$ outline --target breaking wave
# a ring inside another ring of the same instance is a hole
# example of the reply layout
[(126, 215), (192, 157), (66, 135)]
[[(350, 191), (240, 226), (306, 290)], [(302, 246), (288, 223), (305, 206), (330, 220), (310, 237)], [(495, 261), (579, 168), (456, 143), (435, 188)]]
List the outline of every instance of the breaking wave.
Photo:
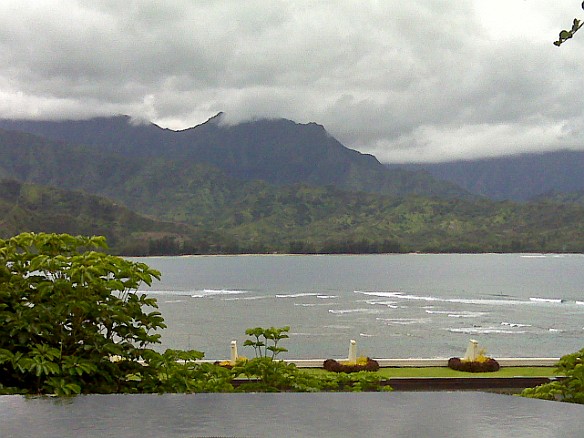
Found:
[(211, 289), (204, 289), (200, 290), (195, 291), (194, 290), (190, 297), (197, 298), (203, 298), (215, 296), (245, 294), (249, 291), (232, 290), (220, 289), (221, 290)]
[(382, 313), (382, 310), (366, 308), (357, 308), (355, 309), (329, 309), (328, 311), (329, 313), (339, 315), (356, 313), (371, 314), (377, 314)]
[(376, 318), (377, 321), (381, 321), (387, 324), (408, 325), (418, 324), (422, 324), (427, 323), (431, 321), (429, 318)]
[(242, 290), (212, 289), (202, 289), (200, 290), (153, 290), (143, 291), (150, 295), (167, 295), (177, 297), (185, 296), (183, 297), (201, 298), (217, 296), (246, 294), (250, 291)]
[(318, 294), (316, 293), (297, 293), (293, 294), (276, 294), (276, 298), (296, 298), (301, 297), (318, 296)]
[(533, 326), (529, 324), (515, 323), (505, 322), (501, 322), (501, 325), (515, 328), (516, 327), (520, 328), (523, 327), (531, 327)]
[(395, 301), (383, 301), (371, 300), (367, 300), (366, 303), (372, 305), (378, 305), (385, 306), (392, 309), (397, 309), (398, 307)]
[(549, 304), (561, 304), (566, 302), (565, 300), (558, 298), (530, 298), (529, 301), (525, 300), (511, 299), (480, 299), (452, 298), (443, 298), (427, 295), (419, 295), (409, 294), (401, 292), (366, 291), (354, 291), (355, 293), (377, 297), (390, 298), (395, 300), (431, 302), (436, 303), (446, 303), (467, 304), (499, 306), (510, 305)]
[(527, 331), (519, 330), (513, 330), (503, 329), (495, 327), (469, 327), (467, 328), (449, 328), (448, 331), (455, 333), (459, 333), (475, 335), (480, 334), (523, 334)]
[(484, 316), (488, 314), (487, 312), (483, 312), (461, 311), (451, 311), (429, 310), (425, 310), (426, 313), (431, 314), (441, 314), (446, 315), (453, 318), (474, 318)]
[(543, 298), (534, 297), (530, 298), (531, 303), (532, 302), (539, 303), (553, 303), (560, 304), (564, 302), (565, 302), (565, 300), (557, 298)]
[(268, 296), (246, 296), (242, 297), (236, 296), (235, 297), (223, 298), (224, 301), (239, 301), (241, 300), (246, 301), (250, 301), (268, 299), (272, 297)]

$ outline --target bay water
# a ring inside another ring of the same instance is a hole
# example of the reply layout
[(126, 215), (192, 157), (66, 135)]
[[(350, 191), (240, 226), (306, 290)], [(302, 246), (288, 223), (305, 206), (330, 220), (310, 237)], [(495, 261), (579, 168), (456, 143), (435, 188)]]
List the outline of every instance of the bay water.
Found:
[(290, 338), (281, 342), (288, 350), (284, 358), (342, 358), (347, 356), (350, 339), (357, 340), (358, 354), (375, 358), (422, 358), (462, 356), (470, 339), (476, 339), (489, 355), (495, 357), (559, 357), (584, 347), (584, 255), (520, 254), (438, 255), (424, 254), (399, 255), (273, 255), (153, 257), (134, 258), (162, 272), (162, 280), (140, 290), (156, 298), (168, 328), (161, 331), (162, 343), (158, 348), (196, 349), (204, 352), (207, 359), (228, 359), (232, 340), (237, 340), (240, 355), (253, 357), (253, 349), (243, 346), (246, 329), (251, 327), (290, 326)]

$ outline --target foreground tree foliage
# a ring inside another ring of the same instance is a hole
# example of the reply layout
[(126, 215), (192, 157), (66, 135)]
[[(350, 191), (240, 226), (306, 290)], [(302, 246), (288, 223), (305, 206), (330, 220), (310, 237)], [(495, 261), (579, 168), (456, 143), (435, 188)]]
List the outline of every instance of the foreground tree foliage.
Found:
[[(0, 394), (44, 394), (71, 395), (83, 393), (126, 393), (267, 391), (380, 390), (380, 378), (369, 373), (353, 376), (316, 377), (298, 370), (295, 365), (276, 360), (276, 355), (287, 350), (277, 344), (287, 337), (288, 327), (263, 329), (259, 327), (246, 331), (255, 339), (247, 342), (256, 352), (257, 358), (239, 363), (232, 369), (200, 361), (205, 355), (199, 351), (166, 350), (163, 354), (149, 347), (159, 342), (160, 335), (153, 332), (166, 327), (155, 300), (136, 292), (141, 283), (149, 285), (161, 275), (146, 265), (94, 250), (107, 247), (103, 237), (74, 237), (66, 234), (24, 233), (7, 240), (0, 240)], [(233, 385), (234, 378), (243, 376), (246, 380), (237, 389)]]
[(525, 389), (521, 395), (527, 397), (548, 400), (556, 400), (566, 402), (584, 404), (584, 348), (576, 352), (562, 357), (556, 367), (557, 372), (565, 375), (565, 378), (532, 388)]
[[(85, 393), (188, 391), (208, 389), (203, 385), (191, 385), (183, 381), (187, 371), (202, 378), (210, 372), (198, 365), (195, 371), (191, 364), (203, 354), (195, 351), (159, 353), (147, 347), (158, 342), (160, 335), (153, 332), (165, 326), (154, 299), (135, 293), (141, 282), (150, 285), (160, 274), (145, 265), (91, 250), (106, 247), (105, 239), (101, 237), (75, 237), (68, 235), (24, 233), (8, 240), (0, 240), (0, 393), (27, 393), (34, 394), (51, 393), (62, 395)], [(176, 358), (185, 361), (179, 365)]]

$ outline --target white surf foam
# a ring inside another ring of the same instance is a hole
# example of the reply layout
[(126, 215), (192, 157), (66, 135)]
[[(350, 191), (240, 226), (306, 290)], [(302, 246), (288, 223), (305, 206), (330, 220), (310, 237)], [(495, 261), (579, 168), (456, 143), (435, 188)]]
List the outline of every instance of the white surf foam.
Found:
[(296, 293), (294, 294), (276, 294), (276, 298), (294, 298), (303, 297), (314, 296), (318, 296), (318, 294), (314, 293)]
[(397, 309), (398, 307), (395, 301), (383, 301), (371, 300), (367, 300), (366, 303), (372, 305), (379, 305), (387, 307), (393, 309)]
[(259, 300), (273, 298), (269, 296), (246, 296), (244, 297), (235, 297), (223, 298), (224, 301), (242, 301), (251, 300), (251, 301), (255, 300)]
[(376, 318), (376, 320), (381, 321), (387, 324), (407, 325), (422, 324), (430, 322), (431, 320), (427, 318)]
[(382, 313), (382, 310), (373, 309), (367, 308), (357, 308), (355, 309), (329, 309), (328, 312), (332, 314), (336, 314), (339, 315), (355, 313), (372, 314), (377, 314)]
[(560, 304), (564, 302), (564, 300), (559, 298), (544, 298), (534, 297), (530, 297), (529, 301), (537, 303), (551, 303)]
[(438, 302), (462, 304), (499, 306), (508, 305), (553, 304), (562, 303), (564, 300), (553, 298), (532, 298), (528, 301), (524, 300), (508, 299), (476, 299), (454, 298), (442, 298), (426, 295), (420, 295), (408, 294), (400, 292), (389, 292), (377, 291), (371, 292), (355, 291), (355, 293), (363, 294), (369, 296), (375, 296), (395, 299), (396, 300), (404, 300), (432, 302)]
[(520, 327), (518, 328), (525, 327), (532, 327), (532, 325), (528, 324), (517, 323), (505, 322), (501, 322), (501, 325), (511, 327)]
[(455, 333), (459, 333), (475, 335), (480, 334), (523, 334), (527, 331), (517, 330), (512, 330), (502, 329), (494, 327), (469, 327), (467, 328), (449, 328), (448, 331)]
[(205, 289), (201, 290), (197, 290), (192, 292), (191, 297), (196, 298), (203, 298), (215, 296), (228, 295), (232, 295), (245, 294), (249, 292), (245, 291), (237, 290), (215, 289)]
[(453, 318), (474, 318), (483, 316), (488, 314), (487, 312), (483, 312), (461, 311), (457, 312), (455, 311), (451, 311), (429, 310), (425, 310), (426, 313), (431, 314), (439, 314), (446, 315)]

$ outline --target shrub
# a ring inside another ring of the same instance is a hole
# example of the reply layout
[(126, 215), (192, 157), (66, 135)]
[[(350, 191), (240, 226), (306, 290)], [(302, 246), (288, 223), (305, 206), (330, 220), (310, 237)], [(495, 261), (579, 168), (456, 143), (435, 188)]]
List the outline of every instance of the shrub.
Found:
[(69, 395), (84, 393), (195, 392), (232, 390), (230, 372), (219, 367), (198, 362), (204, 354), (197, 351), (168, 350), (161, 354), (147, 347), (158, 342), (160, 335), (152, 332), (165, 327), (155, 299), (136, 292), (141, 283), (149, 284), (161, 274), (145, 265), (92, 250), (106, 247), (104, 237), (74, 237), (66, 234), (24, 233), (7, 240), (0, 240), (0, 393), (50, 394)]
[(556, 366), (556, 372), (563, 374), (566, 377), (558, 380), (532, 388), (527, 388), (520, 394), (525, 397), (542, 399), (547, 400), (555, 400), (580, 404), (584, 404), (584, 348), (577, 352), (563, 356)]
[(380, 367), (378, 362), (368, 357), (364, 358), (359, 358), (355, 364), (339, 362), (333, 359), (329, 359), (325, 360), (323, 364), (323, 368), (328, 371), (340, 373), (350, 373), (362, 371), (372, 371), (370, 372), (378, 371)]
[(159, 342), (159, 335), (152, 332), (165, 326), (162, 317), (158, 311), (144, 312), (144, 307), (157, 308), (155, 300), (134, 292), (141, 283), (151, 284), (152, 280), (159, 277), (159, 273), (145, 265), (91, 250), (106, 246), (104, 237), (74, 237), (69, 235), (23, 233), (8, 240), (0, 240), (0, 385), (19, 388), (20, 392), (70, 394), (85, 392), (123, 392), (127, 382), (125, 375), (141, 371), (140, 360), (147, 345)]
[(494, 372), (500, 370), (500, 365), (495, 359), (491, 358), (482, 358), (481, 360), (471, 361), (462, 360), (458, 357), (454, 357), (449, 359), (448, 363), (448, 367), (454, 370), (474, 373), (479, 372)]
[[(232, 369), (234, 377), (242, 375), (247, 379), (237, 387), (239, 391), (279, 392), (283, 391), (302, 392), (333, 391), (392, 391), (391, 387), (387, 386), (381, 387), (381, 379), (378, 375), (367, 372), (358, 372), (352, 375), (341, 372), (333, 375), (318, 376), (301, 371), (294, 364), (274, 359), (278, 354), (287, 350), (277, 345), (279, 341), (288, 337), (289, 327), (277, 328), (272, 327), (268, 329), (258, 327), (246, 330), (246, 334), (255, 339), (247, 341), (244, 345), (253, 347), (256, 355), (252, 360), (238, 361)], [(374, 371), (379, 369), (379, 365), (374, 361), (368, 358), (362, 358), (359, 371), (367, 370)]]

